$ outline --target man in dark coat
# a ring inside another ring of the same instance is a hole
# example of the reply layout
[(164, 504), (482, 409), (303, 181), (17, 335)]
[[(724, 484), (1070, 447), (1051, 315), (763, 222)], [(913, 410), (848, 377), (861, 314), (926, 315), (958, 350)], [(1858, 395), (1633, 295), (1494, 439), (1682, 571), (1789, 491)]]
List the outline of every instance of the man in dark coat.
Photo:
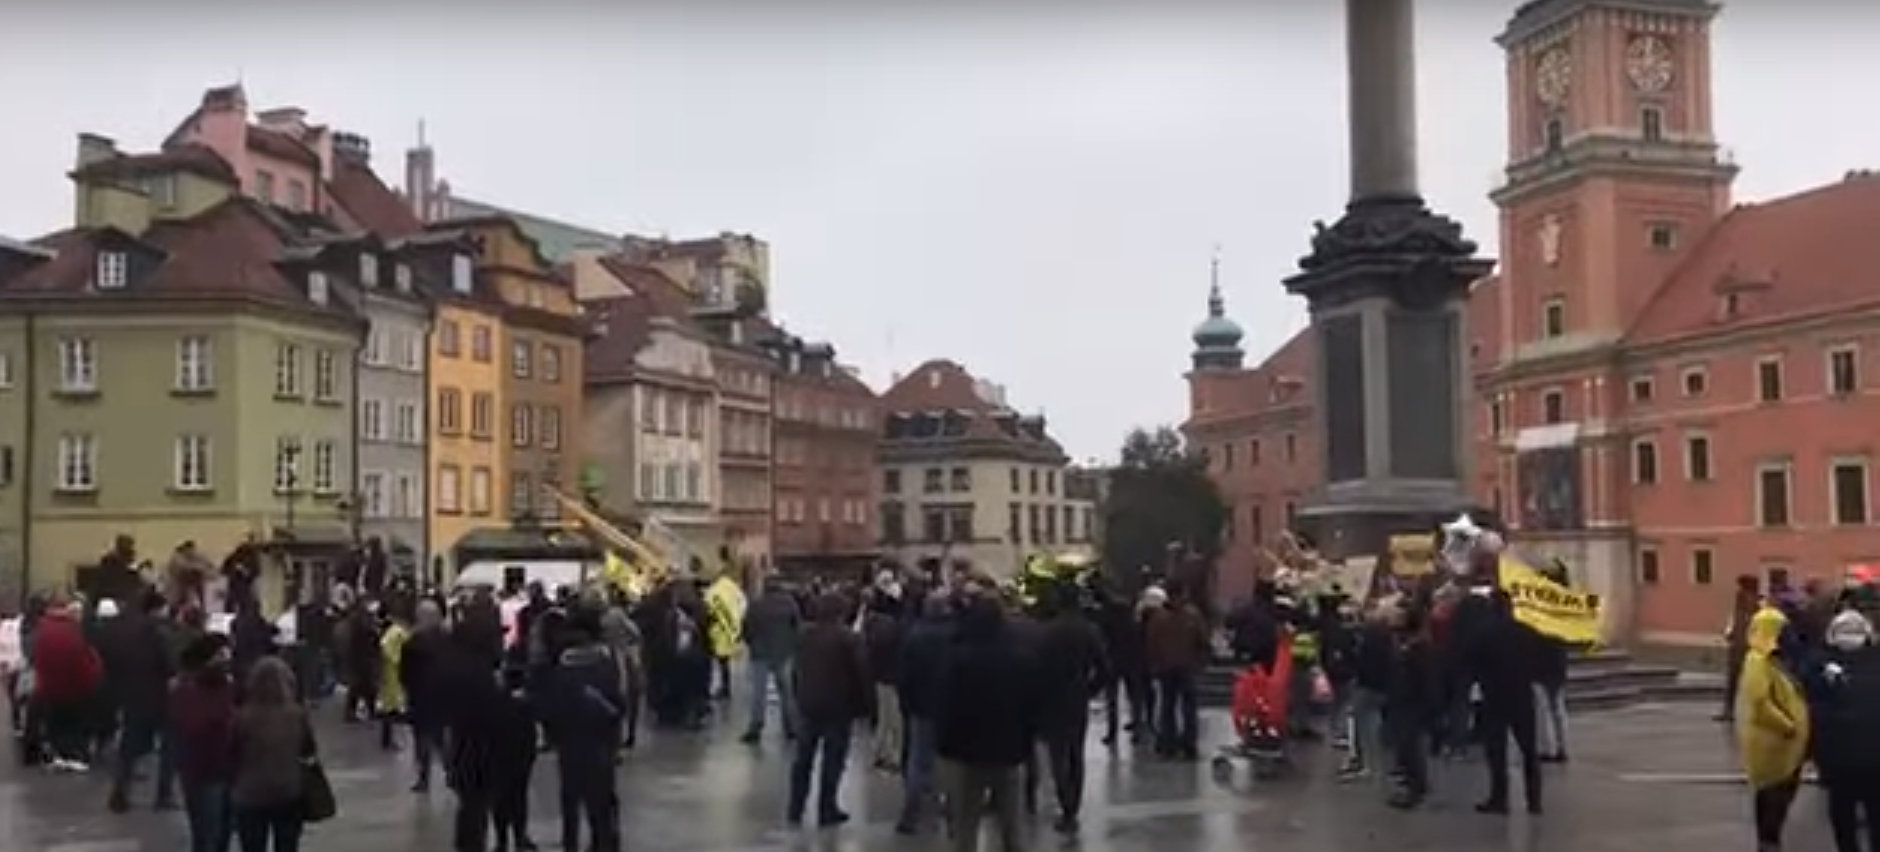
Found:
[(1039, 732), (1047, 751), (1052, 779), (1061, 812), (1054, 828), (1068, 835), (1077, 832), (1084, 785), (1084, 747), (1087, 734), (1090, 700), (1100, 686), (1111, 678), (1099, 630), (1084, 617), (1073, 586), (1058, 584), (1045, 593), (1042, 625), (1037, 634), (1038, 691), (1041, 697)]
[(896, 685), (907, 726), (907, 752), (903, 767), (904, 805), (895, 830), (906, 836), (918, 833), (933, 799), (938, 726), (943, 699), (941, 692), (949, 648), (953, 640), (954, 629), (949, 596), (944, 592), (936, 592), (927, 596), (921, 604), (918, 618), (909, 629), (902, 643)]
[(412, 732), (416, 778), (412, 792), (425, 792), (429, 790), (433, 765), (443, 747), (450, 701), (448, 694), (443, 689), (449, 656), (452, 652), (449, 636), (442, 625), (441, 611), (433, 601), (425, 600), (417, 605), (415, 625), (400, 654), (398, 678), (406, 694), (408, 719)]
[[(129, 791), (137, 763), (167, 738), (165, 716), (170, 678), (176, 672), (169, 640), (161, 625), (163, 601), (153, 590), (127, 606), (128, 611), (102, 624), (98, 644), (106, 681), (122, 714), (122, 730), (108, 806), (113, 812), (121, 813), (129, 809)], [(159, 808), (173, 807), (174, 749), (165, 745), (160, 751), (156, 803)]]
[(947, 765), (950, 832), (954, 838), (974, 838), (971, 844), (959, 843), (956, 848), (975, 849), (980, 825), (990, 807), (1005, 852), (1024, 849), (1020, 805), (1021, 767), (1026, 762), (1037, 734), (1040, 715), (1038, 680), (1033, 656), (1013, 642), (994, 590), (970, 591), (959, 616), (958, 633), (941, 677), (937, 752)]
[(570, 608), (564, 630), (567, 636), (555, 644), (566, 646), (559, 654), (546, 688), (536, 698), (536, 708), (554, 741), (560, 778), (563, 849), (579, 849), (580, 820), (584, 813), (590, 829), (592, 852), (620, 852), (619, 810), (615, 782), (615, 758), (626, 698), (620, 668), (602, 637), (599, 611), (579, 605)]
[(847, 603), (836, 595), (826, 595), (816, 601), (815, 622), (802, 634), (795, 663), (796, 667), (799, 734), (791, 766), (787, 820), (794, 825), (802, 822), (809, 796), (812, 769), (820, 758), (817, 792), (818, 824), (831, 827), (847, 821), (850, 816), (839, 808), (837, 797), (849, 750), (852, 729), (857, 720), (869, 716), (873, 710), (874, 693), (861, 640), (842, 622)]
[(1489, 797), (1476, 806), (1480, 813), (1501, 814), (1508, 813), (1508, 742), (1511, 736), (1521, 753), (1527, 809), (1536, 815), (1542, 811), (1540, 762), (1536, 741), (1537, 725), (1534, 696), (1534, 678), (1545, 639), (1515, 618), (1512, 600), (1499, 586), (1499, 554), (1488, 548), (1478, 550), (1472, 559), (1471, 585), (1457, 605), (1450, 639), (1467, 676), (1466, 682), (1479, 686), (1482, 698), (1480, 726), (1490, 783)]

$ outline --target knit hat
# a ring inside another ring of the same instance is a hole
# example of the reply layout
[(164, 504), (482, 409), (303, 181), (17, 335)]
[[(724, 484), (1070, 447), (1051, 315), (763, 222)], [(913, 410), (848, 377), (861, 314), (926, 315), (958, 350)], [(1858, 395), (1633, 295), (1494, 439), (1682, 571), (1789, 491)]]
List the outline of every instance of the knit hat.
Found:
[(116, 602), (111, 599), (108, 598), (99, 600), (96, 610), (96, 616), (100, 619), (108, 619), (113, 618), (119, 615), (119, 608)]
[(1837, 648), (1848, 649), (1858, 647), (1872, 642), (1874, 638), (1874, 628), (1864, 615), (1854, 610), (1844, 610), (1834, 617), (1827, 628), (1825, 637), (1829, 645)]

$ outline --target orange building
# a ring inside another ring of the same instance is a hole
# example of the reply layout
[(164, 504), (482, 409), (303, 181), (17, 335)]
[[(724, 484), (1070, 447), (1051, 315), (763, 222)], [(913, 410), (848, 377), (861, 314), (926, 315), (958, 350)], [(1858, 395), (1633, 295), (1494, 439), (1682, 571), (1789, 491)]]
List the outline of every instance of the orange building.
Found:
[[(1469, 362), (1476, 377), (1472, 490), (1510, 523), (1523, 550), (1565, 558), (1578, 582), (1601, 594), (1610, 638), (1694, 647), (1716, 643), (1736, 577), (1837, 580), (1847, 565), (1880, 561), (1880, 534), (1872, 507), (1873, 419), (1880, 411), (1872, 374), (1880, 335), (1880, 245), (1867, 234), (1880, 211), (1880, 177), (1854, 171), (1839, 182), (1751, 205), (1732, 201), (1735, 168), (1713, 135), (1710, 42), (1715, 6), (1677, 1), (1540, 0), (1520, 7), (1498, 40), (1507, 54), (1509, 154), (1505, 183), (1492, 194), (1500, 210), (1502, 267), (1471, 294)], [(1189, 427), (1217, 444), (1245, 436), (1201, 427), (1261, 407), (1259, 391), (1223, 370), (1190, 383), (1214, 390)]]

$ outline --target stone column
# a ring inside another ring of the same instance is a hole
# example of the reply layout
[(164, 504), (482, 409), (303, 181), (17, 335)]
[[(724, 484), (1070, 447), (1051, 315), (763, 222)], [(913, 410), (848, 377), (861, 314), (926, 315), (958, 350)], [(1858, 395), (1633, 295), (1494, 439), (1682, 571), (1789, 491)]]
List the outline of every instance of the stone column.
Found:
[(1464, 353), (1467, 287), (1492, 268), (1454, 221), (1429, 211), (1417, 190), (1412, 0), (1346, 0), (1351, 152), (1351, 196), (1342, 219), (1330, 226), (1316, 222), (1311, 254), (1300, 260), (1301, 272), (1285, 281), (1290, 292), (1307, 298), (1319, 350), (1316, 390), (1324, 434), (1326, 485), (1302, 514), (1302, 524), (1328, 556), (1379, 555), (1389, 534), (1426, 531), (1465, 507), (1468, 370)]
[(1351, 199), (1417, 196), (1417, 171), (1413, 0), (1346, 0)]

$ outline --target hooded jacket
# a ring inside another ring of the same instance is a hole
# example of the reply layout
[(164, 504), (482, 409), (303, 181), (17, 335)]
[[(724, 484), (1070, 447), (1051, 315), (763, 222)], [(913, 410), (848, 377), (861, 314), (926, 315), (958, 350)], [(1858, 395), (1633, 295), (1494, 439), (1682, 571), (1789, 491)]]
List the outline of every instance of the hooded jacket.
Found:
[(1784, 783), (1795, 777), (1805, 759), (1810, 738), (1809, 710), (1803, 690), (1778, 658), (1776, 648), (1789, 620), (1775, 606), (1763, 605), (1751, 618), (1746, 633), (1747, 651), (1739, 687), (1737, 715), (1737, 732), (1746, 778), (1754, 789), (1763, 789)]

